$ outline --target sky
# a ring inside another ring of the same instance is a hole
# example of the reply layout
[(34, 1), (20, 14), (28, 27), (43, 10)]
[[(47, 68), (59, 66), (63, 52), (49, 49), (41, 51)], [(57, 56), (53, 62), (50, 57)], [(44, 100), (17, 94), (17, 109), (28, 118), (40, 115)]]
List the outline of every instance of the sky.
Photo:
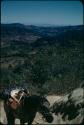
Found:
[(1, 23), (21, 23), (31, 25), (78, 25), (83, 24), (83, 6), (81, 2), (79, 1), (3, 1), (1, 4)]

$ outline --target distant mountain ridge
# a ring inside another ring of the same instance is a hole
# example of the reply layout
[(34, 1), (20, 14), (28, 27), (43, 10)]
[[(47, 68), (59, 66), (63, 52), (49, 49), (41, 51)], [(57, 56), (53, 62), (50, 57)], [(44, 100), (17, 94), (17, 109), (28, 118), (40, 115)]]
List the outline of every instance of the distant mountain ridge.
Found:
[[(80, 33), (82, 38), (83, 28), (84, 26), (83, 25), (73, 26), (68, 26), (52, 27), (53, 26), (47, 27), (38, 26), (30, 25), (26, 25), (18, 23), (13, 23), (11, 24), (1, 24), (1, 34), (2, 42), (19, 41), (24, 41), (28, 43), (37, 42), (35, 41), (39, 39), (39, 38), (43, 39), (47, 38), (50, 39), (48, 38), (53, 39), (59, 39), (61, 34), (61, 38), (62, 36), (63, 38), (67, 36), (67, 33), (74, 36), (74, 34)], [(75, 33), (76, 32), (78, 33)]]

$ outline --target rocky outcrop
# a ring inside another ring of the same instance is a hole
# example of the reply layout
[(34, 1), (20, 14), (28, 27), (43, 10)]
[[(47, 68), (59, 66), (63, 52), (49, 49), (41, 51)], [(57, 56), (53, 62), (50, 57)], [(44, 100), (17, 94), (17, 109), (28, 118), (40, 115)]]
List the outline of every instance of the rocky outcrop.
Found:
[(67, 123), (75, 124), (73, 123), (77, 124), (82, 123), (84, 122), (83, 115), (84, 117), (84, 89), (83, 87), (79, 87), (81, 88), (78, 88), (73, 91), (69, 94), (65, 95), (62, 99), (57, 102), (57, 101), (51, 106), (51, 110), (53, 114), (54, 112), (55, 116), (59, 117), (59, 113), (61, 115), (62, 119), (62, 120), (67, 121), (65, 120), (69, 121)]

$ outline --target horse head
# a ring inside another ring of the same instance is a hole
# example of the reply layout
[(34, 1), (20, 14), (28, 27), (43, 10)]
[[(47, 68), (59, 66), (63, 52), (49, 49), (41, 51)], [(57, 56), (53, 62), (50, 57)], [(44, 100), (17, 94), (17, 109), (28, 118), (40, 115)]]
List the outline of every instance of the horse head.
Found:
[(10, 94), (10, 98), (8, 99), (8, 103), (12, 109), (17, 109), (23, 106), (22, 105), (22, 104), (24, 100), (24, 96), (28, 96), (27, 91), (26, 93), (24, 89), (15, 89), (13, 90), (12, 90)]

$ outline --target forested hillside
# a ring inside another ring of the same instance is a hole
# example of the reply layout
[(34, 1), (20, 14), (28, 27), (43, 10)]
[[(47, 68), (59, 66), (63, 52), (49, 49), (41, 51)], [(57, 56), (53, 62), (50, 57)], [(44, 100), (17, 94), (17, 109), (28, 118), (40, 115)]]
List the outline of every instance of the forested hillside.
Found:
[(31, 92), (32, 93), (38, 93), (42, 94), (51, 93), (51, 94), (55, 93), (57, 94), (64, 93), (77, 87), (81, 84), (84, 79), (83, 74), (84, 74), (83, 65), (84, 67), (83, 48), (83, 43), (84, 43), (83, 39), (83, 35), (84, 29), (83, 31), (83, 26), (79, 25), (80, 26), (71, 26), (51, 27), (42, 27), (30, 25), (30, 26), (25, 25), (21, 24), (1, 24), (1, 62), (0, 60), (1, 66), (1, 76), (0, 74), (1, 80), (1, 87), (14, 86), (24, 86), (28, 88)]

